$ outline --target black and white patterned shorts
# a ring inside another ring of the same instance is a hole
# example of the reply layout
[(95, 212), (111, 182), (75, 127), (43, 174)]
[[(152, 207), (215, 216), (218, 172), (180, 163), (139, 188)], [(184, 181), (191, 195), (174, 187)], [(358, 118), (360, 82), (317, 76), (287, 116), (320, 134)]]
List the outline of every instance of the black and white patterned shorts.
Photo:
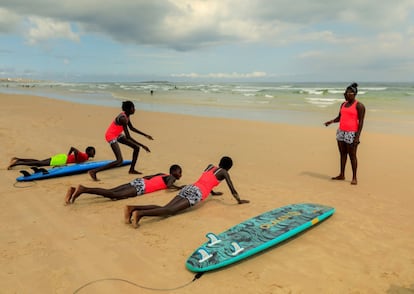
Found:
[(348, 144), (352, 144), (354, 141), (356, 134), (356, 132), (353, 132), (343, 131), (339, 129), (338, 128), (336, 135), (337, 142), (338, 141), (342, 141)]
[(190, 206), (193, 206), (202, 200), (202, 194), (199, 188), (193, 185), (188, 185), (181, 189), (178, 195), (179, 196), (183, 198), (186, 198), (189, 202)]
[(135, 188), (137, 192), (137, 196), (141, 195), (145, 193), (145, 184), (144, 179), (140, 178), (137, 178), (130, 182), (130, 185)]
[(126, 136), (124, 134), (120, 134), (117, 138), (110, 140), (112, 141), (107, 142), (111, 145), (119, 141), (120, 137), (121, 138)]

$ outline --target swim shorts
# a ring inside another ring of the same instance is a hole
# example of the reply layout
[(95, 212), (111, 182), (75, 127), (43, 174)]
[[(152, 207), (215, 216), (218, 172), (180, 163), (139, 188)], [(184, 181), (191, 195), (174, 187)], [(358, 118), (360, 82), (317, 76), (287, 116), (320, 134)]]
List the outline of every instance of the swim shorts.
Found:
[(188, 185), (181, 189), (178, 195), (179, 196), (188, 200), (190, 205), (191, 206), (193, 206), (202, 200), (202, 194), (200, 190), (197, 186), (192, 185)]
[(338, 141), (342, 141), (348, 144), (352, 144), (354, 141), (356, 134), (356, 132), (352, 132), (343, 131), (339, 129), (338, 128), (336, 135), (337, 142)]
[(50, 166), (59, 166), (66, 165), (68, 156), (66, 155), (68, 154), (57, 154), (51, 157)]
[(137, 196), (141, 195), (145, 193), (145, 184), (144, 179), (140, 178), (138, 178), (130, 182), (130, 185), (136, 189), (137, 195)]
[(122, 134), (120, 135), (116, 138), (108, 142), (110, 145), (116, 142), (118, 142), (118, 140), (122, 137), (126, 137), (124, 136), (126, 135)]

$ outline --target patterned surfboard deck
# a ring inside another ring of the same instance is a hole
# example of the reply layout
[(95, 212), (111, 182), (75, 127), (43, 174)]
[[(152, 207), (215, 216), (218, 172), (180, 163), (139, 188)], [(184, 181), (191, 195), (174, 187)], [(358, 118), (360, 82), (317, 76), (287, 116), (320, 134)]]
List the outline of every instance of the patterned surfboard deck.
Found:
[[(64, 176), (77, 174), (86, 172), (92, 169), (97, 168), (103, 166), (114, 160), (105, 160), (103, 161), (93, 161), (82, 163), (69, 165), (60, 167), (56, 167), (48, 169), (40, 168), (32, 168), (36, 171), (30, 175), (28, 171), (20, 171), (25, 174), (15, 179), (19, 182), (38, 180)], [(131, 164), (131, 160), (124, 160), (122, 165), (126, 165)]]
[(197, 272), (204, 272), (216, 269), (232, 264), (277, 244), (307, 229), (330, 216), (334, 213), (335, 209), (324, 205), (308, 203), (303, 203), (299, 204), (293, 204), (272, 210), (247, 220), (217, 235), (209, 232), (206, 236), (209, 241), (205, 243), (195, 250), (186, 262), (186, 266), (190, 271)]

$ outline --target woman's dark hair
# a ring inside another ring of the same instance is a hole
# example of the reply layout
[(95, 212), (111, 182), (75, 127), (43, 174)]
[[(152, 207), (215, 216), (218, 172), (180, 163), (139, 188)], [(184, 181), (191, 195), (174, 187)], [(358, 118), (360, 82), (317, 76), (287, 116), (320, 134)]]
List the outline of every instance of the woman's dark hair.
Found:
[(227, 156), (225, 156), (221, 158), (219, 165), (219, 167), (225, 169), (225, 170), (229, 170), (232, 167), (233, 163), (233, 162), (231, 158)]
[(358, 91), (358, 84), (356, 83), (352, 83), (352, 84), (348, 86), (346, 90), (350, 90), (351, 91), (356, 95)]
[(124, 111), (128, 111), (133, 108), (135, 108), (134, 103), (131, 101), (125, 101), (123, 102), (122, 103), (122, 110)]

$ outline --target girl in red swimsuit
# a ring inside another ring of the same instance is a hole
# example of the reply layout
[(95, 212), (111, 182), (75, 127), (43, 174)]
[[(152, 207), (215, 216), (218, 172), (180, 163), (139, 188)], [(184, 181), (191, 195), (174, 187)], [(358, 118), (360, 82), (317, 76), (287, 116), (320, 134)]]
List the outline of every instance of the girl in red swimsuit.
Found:
[(137, 162), (140, 149), (141, 146), (145, 151), (150, 152), (150, 149), (146, 146), (138, 142), (131, 137), (129, 130), (139, 134), (151, 140), (154, 139), (150, 136), (135, 128), (132, 124), (129, 117), (135, 113), (135, 107), (132, 101), (124, 101), (122, 104), (122, 108), (123, 112), (118, 115), (108, 128), (105, 135), (106, 140), (110, 145), (115, 155), (116, 160), (102, 167), (95, 169), (89, 171), (89, 174), (93, 180), (98, 181), (96, 174), (101, 171), (113, 168), (121, 165), (123, 161), (121, 150), (118, 142), (127, 146), (133, 149), (132, 163), (131, 163), (129, 171), (130, 174), (142, 174), (134, 169)]
[(340, 175), (331, 178), (334, 180), (345, 180), (345, 168), (348, 155), (349, 156), (351, 163), (353, 175), (351, 183), (353, 185), (357, 185), (357, 147), (360, 142), (359, 138), (363, 127), (365, 114), (365, 106), (360, 102), (355, 99), (358, 91), (358, 83), (354, 83), (348, 86), (344, 94), (346, 101), (341, 105), (339, 113), (335, 119), (325, 122), (325, 126), (328, 126), (333, 123), (339, 123), (339, 127), (336, 135), (337, 143), (340, 155)]
[(73, 187), (69, 188), (65, 196), (65, 204), (70, 205), (68, 204), (74, 203), (77, 198), (82, 194), (92, 194), (115, 200), (119, 200), (138, 196), (150, 193), (164, 189), (179, 189), (183, 188), (174, 185), (175, 181), (180, 179), (182, 175), (182, 170), (180, 166), (175, 164), (170, 167), (169, 174), (160, 173), (146, 176), (141, 178), (137, 178), (130, 182), (110, 189), (87, 187), (79, 184), (77, 188)]
[(153, 205), (137, 206), (129, 205), (124, 208), (124, 215), (125, 223), (131, 223), (136, 229), (141, 218), (145, 216), (162, 216), (173, 215), (194, 205), (206, 199), (210, 195), (222, 195), (222, 192), (214, 192), (213, 188), (219, 184), (223, 180), (225, 180), (233, 196), (239, 204), (249, 203), (249, 201), (240, 199), (233, 185), (228, 172), (233, 164), (232, 159), (226, 156), (221, 158), (220, 162), (218, 167), (210, 164), (204, 171), (200, 178), (194, 184), (185, 186), (167, 205), (163, 206)]

